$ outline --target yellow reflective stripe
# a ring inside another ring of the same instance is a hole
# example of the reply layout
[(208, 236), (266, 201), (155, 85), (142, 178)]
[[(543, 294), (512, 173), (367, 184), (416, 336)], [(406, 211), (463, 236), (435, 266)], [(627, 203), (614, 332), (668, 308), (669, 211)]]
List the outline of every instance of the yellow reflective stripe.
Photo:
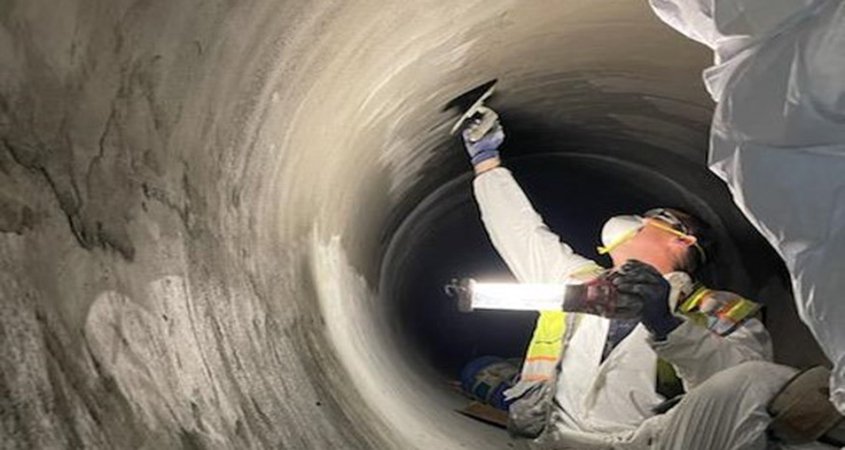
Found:
[(721, 336), (725, 336), (731, 333), (745, 320), (757, 312), (762, 306), (757, 303), (741, 297), (733, 293), (726, 292), (721, 294), (731, 296), (727, 298), (712, 297), (712, 305), (707, 305), (707, 311), (701, 311), (702, 301), (714, 295), (713, 291), (699, 284), (679, 308), (686, 317), (696, 323)]
[(562, 337), (566, 328), (565, 320), (566, 314), (561, 311), (544, 311), (540, 313), (531, 343), (530, 343), (526, 358), (549, 357), (558, 358), (562, 349)]
[(542, 358), (548, 358), (551, 360), (556, 360), (559, 356), (562, 347), (560, 341), (552, 343), (540, 343), (536, 342), (529, 346), (529, 349), (527, 353), (527, 360), (536, 360)]
[(700, 302), (711, 290), (703, 286), (701, 286), (693, 292), (684, 302), (680, 307), (680, 310), (685, 313), (689, 312), (698, 306)]
[(756, 312), (760, 307), (760, 305), (754, 302), (742, 298), (734, 304), (725, 314), (728, 317), (733, 320), (738, 322)]
[[(727, 317), (739, 321), (756, 312), (761, 306), (757, 303), (740, 297), (739, 299), (731, 303), (728, 311), (723, 314)], [(694, 291), (684, 302), (679, 309), (683, 312), (687, 313), (698, 307), (702, 299), (713, 291), (703, 286)]]
[[(558, 362), (563, 353), (564, 338), (567, 328), (567, 314), (562, 311), (541, 311), (537, 320), (532, 338), (527, 351), (520, 378), (526, 381), (540, 381), (552, 378)], [(588, 263), (572, 272), (566, 277), (570, 279), (592, 278), (604, 269), (594, 263)], [(576, 321), (579, 316), (575, 315)]]

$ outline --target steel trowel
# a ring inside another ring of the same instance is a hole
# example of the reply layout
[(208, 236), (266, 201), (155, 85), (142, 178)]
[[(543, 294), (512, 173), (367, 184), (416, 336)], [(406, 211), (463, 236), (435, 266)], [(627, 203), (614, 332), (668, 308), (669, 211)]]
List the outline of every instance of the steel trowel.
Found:
[(463, 113), (456, 122), (449, 133), (454, 134), (467, 125), (470, 120), (478, 120), (482, 121), (477, 126), (472, 129), (468, 138), (472, 141), (476, 141), (486, 134), (496, 123), (498, 116), (493, 110), (485, 106), (485, 102), (493, 93), (498, 79), (493, 79), (474, 88), (460, 95), (449, 102), (444, 109), (444, 111), (452, 108), (459, 108)]

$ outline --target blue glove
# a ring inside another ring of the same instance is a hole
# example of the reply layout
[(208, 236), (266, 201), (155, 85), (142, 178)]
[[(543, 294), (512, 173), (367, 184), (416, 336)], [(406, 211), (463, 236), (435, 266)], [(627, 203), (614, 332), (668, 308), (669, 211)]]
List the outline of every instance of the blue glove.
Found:
[[(504, 140), (505, 135), (502, 127), (497, 118), (496, 113), (488, 108), (483, 108), (486, 110), (481, 113), (482, 117), (471, 121), (469, 125), (462, 131), (462, 136), (465, 147), (471, 159), (472, 164), (476, 165), (483, 161), (500, 156), (499, 155), (498, 149)], [(476, 137), (482, 127), (490, 127), (482, 136)], [(488, 114), (492, 114), (493, 123), (491, 127), (489, 122), (491, 118)]]
[(638, 260), (629, 260), (617, 270), (618, 275), (612, 278), (612, 282), (616, 288), (620, 303), (638, 303), (642, 305), (640, 312), (640, 321), (657, 341), (665, 340), (666, 336), (683, 323), (682, 319), (673, 315), (670, 310), (668, 298), (671, 289), (668, 281), (653, 267)]

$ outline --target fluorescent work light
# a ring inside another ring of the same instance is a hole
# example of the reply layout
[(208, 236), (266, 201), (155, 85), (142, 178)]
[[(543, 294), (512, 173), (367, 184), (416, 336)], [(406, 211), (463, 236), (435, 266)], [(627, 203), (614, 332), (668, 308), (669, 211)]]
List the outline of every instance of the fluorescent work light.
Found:
[(459, 311), (466, 312), (478, 309), (513, 310), (532, 310), (537, 311), (552, 310), (561, 311), (567, 284), (531, 284), (509, 283), (480, 283), (470, 278), (465, 278), (460, 280), (454, 280), (446, 287), (446, 291), (450, 296), (457, 297)]
[(470, 278), (454, 279), (445, 288), (447, 294), (458, 299), (458, 311), (469, 312), (479, 309), (488, 310), (561, 311), (585, 313), (608, 317), (631, 318), (639, 317), (641, 305), (637, 303), (618, 304), (616, 290), (608, 277), (601, 276), (587, 282), (550, 284), (492, 283), (480, 283)]

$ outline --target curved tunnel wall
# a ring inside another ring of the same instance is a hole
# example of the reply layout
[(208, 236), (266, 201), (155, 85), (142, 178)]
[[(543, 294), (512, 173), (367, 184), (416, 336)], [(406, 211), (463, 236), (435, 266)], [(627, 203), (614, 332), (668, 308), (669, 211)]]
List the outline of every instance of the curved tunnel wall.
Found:
[(513, 161), (559, 153), (585, 176), (619, 179), (632, 166), (644, 177), (635, 181), (645, 194), (666, 188), (722, 226), (737, 268), (727, 283), (752, 295), (767, 289), (773, 304), (789, 304), (765, 254), (751, 253), (760, 242), (730, 204), (724, 189), (703, 171), (710, 106), (698, 80), (709, 55), (658, 23), (644, 5), (631, 2), (565, 2), (550, 8), (547, 2), (316, 2), (218, 2), (118, 1), (54, 3), (30, 0), (9, 2), (0, 9), (0, 173), (3, 189), (0, 198), (0, 286), (0, 380), (3, 446), (92, 447), (493, 448), (508, 445), (502, 433), (451, 413), (456, 403), (395, 315), (402, 285), (387, 248), (414, 244), (400, 233), (424, 199), (468, 170), (458, 145), (447, 133), (455, 114), (440, 111), (449, 98), (493, 76), (502, 79), (496, 105), (507, 123)]

